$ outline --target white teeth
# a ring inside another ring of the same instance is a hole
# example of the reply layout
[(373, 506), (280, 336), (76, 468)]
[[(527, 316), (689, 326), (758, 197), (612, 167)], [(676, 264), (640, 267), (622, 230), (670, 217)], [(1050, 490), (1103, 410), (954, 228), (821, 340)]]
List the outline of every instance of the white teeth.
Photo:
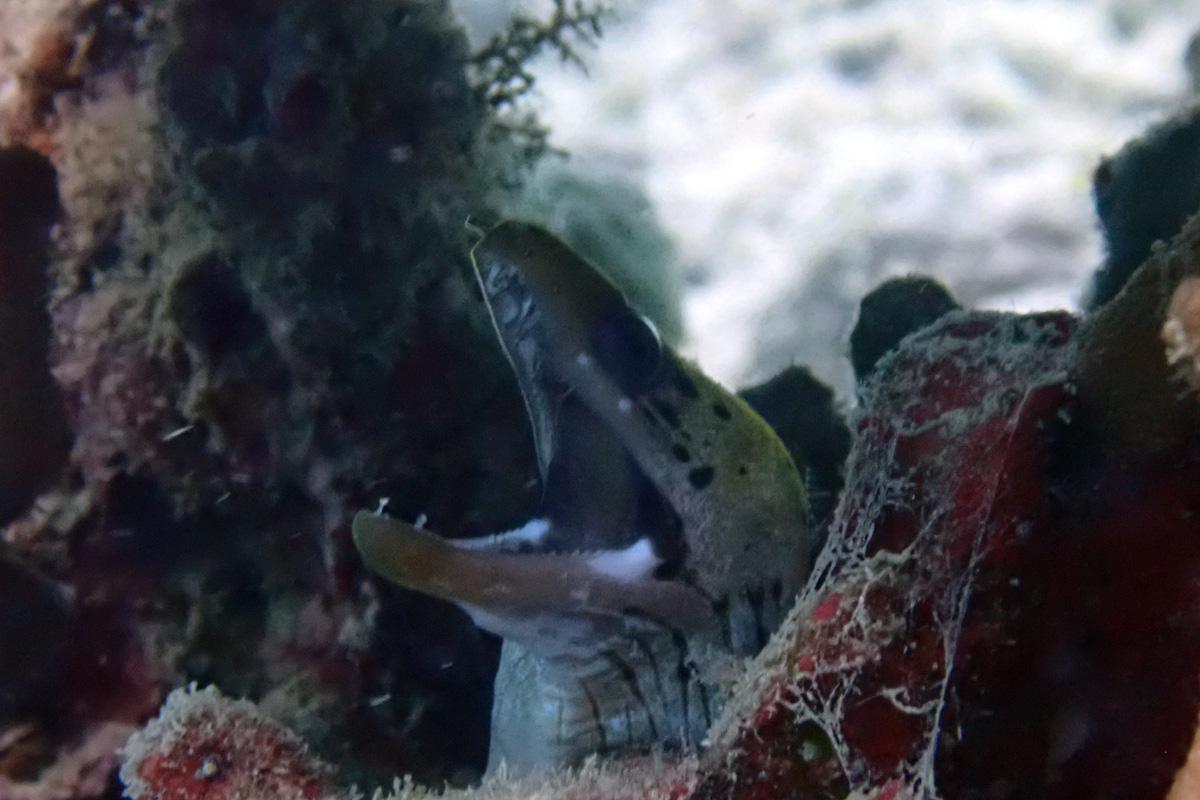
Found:
[(446, 540), (452, 545), (461, 549), (485, 549), (514, 550), (523, 545), (537, 545), (545, 538), (551, 527), (550, 520), (543, 518), (534, 518), (521, 527), (502, 533), (475, 539), (466, 539)]
[(549, 531), (551, 526), (549, 520), (544, 518), (534, 518), (521, 527), (499, 535), (509, 540), (509, 538), (533, 544), (539, 543)]
[(588, 558), (587, 564), (591, 569), (621, 581), (635, 581), (647, 578), (662, 561), (654, 553), (649, 539), (643, 538), (623, 550), (615, 550), (603, 551)]

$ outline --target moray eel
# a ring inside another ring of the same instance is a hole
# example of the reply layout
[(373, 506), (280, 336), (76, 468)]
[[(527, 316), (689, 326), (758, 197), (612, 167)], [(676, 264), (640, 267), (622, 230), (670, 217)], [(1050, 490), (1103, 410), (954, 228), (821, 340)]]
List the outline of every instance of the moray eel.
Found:
[(353, 520), (353, 538), (368, 567), (395, 583), (457, 603), (481, 627), (504, 638), (493, 709), (489, 773), (504, 763), (511, 776), (577, 763), (591, 753), (696, 745), (702, 741), (721, 700), (711, 674), (724, 657), (757, 653), (787, 611), (809, 570), (812, 543), (803, 485), (792, 459), (770, 427), (743, 402), (664, 346), (651, 323), (628, 304), (618, 287), (550, 234), (531, 224), (510, 221), (493, 228), (472, 251), (472, 261), (497, 333), (524, 394), (544, 486), (543, 514), (520, 529), (479, 539), (451, 541), (403, 522), (363, 511)]

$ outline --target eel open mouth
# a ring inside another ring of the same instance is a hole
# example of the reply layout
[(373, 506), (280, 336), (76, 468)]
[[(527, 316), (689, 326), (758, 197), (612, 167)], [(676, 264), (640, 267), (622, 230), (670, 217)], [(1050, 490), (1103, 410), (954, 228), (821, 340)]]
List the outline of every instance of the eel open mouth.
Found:
[(544, 492), (541, 516), (520, 529), (479, 539), (449, 540), (404, 522), (361, 511), (353, 522), (354, 541), (370, 569), (400, 585), (455, 602), (481, 627), (506, 638), (497, 675), (490, 763), (532, 769), (574, 762), (590, 752), (701, 742), (720, 700), (706, 682), (726, 654), (751, 655), (765, 644), (808, 572), (812, 540), (800, 474), (774, 431), (743, 402), (664, 346), (652, 324), (629, 305), (617, 287), (552, 235), (533, 225), (509, 221), (494, 227), (472, 251), (472, 261), (495, 329), (525, 399)]
[(513, 532), (472, 540), (449, 540), (413, 525), (363, 510), (353, 520), (353, 538), (369, 569), (402, 586), (454, 602), (466, 611), (480, 627), (523, 644), (527, 649), (551, 656), (621, 632), (636, 623), (690, 633), (711, 622), (711, 602), (694, 588), (681, 581), (655, 578), (654, 572), (663, 563), (646, 537), (624, 548), (568, 553), (535, 550), (549, 533), (550, 522), (540, 518)]
[(747, 654), (758, 651), (807, 573), (811, 548), (803, 486), (791, 457), (768, 425), (740, 400), (665, 347), (651, 322), (629, 305), (617, 286), (552, 235), (534, 225), (509, 221), (494, 227), (472, 251), (472, 262), (493, 324), (525, 399), (544, 488), (543, 522), (500, 536), (452, 541), (384, 517), (360, 513), (354, 522), (354, 538), (370, 568), (401, 585), (458, 603), (484, 628), (547, 656), (588, 637), (597, 642), (645, 625), (688, 636), (709, 625), (727, 650)]

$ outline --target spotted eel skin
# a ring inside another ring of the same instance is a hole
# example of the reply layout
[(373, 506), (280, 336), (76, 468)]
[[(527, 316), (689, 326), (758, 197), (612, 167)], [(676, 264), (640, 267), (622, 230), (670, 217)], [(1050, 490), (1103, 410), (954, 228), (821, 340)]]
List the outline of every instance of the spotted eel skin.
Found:
[(494, 325), (525, 397), (544, 486), (543, 512), (523, 528), (479, 539), (451, 541), (404, 522), (364, 511), (352, 523), (355, 542), (369, 568), (400, 585), (455, 602), (481, 627), (504, 638), (493, 711), (489, 769), (520, 775), (575, 763), (592, 753), (696, 746), (702, 739), (722, 699), (711, 674), (722, 659), (756, 653), (781, 621), (809, 571), (813, 540), (802, 481), (790, 456), (769, 426), (742, 401), (663, 345), (652, 324), (628, 304), (618, 288), (551, 234), (531, 224), (509, 220), (491, 229), (471, 255)]

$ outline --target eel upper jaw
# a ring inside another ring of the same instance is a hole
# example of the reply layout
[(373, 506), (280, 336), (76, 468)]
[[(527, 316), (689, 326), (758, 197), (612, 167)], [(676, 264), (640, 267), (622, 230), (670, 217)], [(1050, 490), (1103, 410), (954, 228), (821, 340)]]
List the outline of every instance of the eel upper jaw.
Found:
[(681, 581), (655, 579), (652, 572), (658, 562), (645, 539), (625, 549), (583, 553), (517, 553), (511, 549), (517, 540), (530, 534), (523, 532), (460, 544), (392, 518), (360, 510), (352, 524), (353, 539), (369, 569), (399, 585), (456, 603), (485, 629), (549, 656), (586, 652), (593, 642), (640, 627), (691, 633), (713, 626), (711, 604), (700, 592)]

